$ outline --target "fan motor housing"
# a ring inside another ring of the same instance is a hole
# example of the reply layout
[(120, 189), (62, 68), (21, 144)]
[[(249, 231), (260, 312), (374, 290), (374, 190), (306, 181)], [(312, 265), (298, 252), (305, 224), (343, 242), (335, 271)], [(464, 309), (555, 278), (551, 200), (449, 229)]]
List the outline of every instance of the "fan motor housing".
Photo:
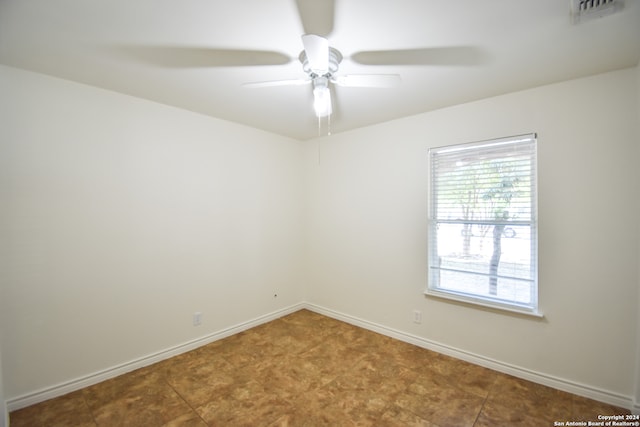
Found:
[[(343, 58), (342, 54), (336, 49), (329, 47), (329, 61), (328, 72), (323, 76), (329, 77), (337, 71), (341, 62)], [(299, 60), (302, 64), (304, 72), (309, 75), (313, 78), (318, 76), (311, 70), (308, 63), (308, 59), (305, 51), (303, 50), (299, 56)]]

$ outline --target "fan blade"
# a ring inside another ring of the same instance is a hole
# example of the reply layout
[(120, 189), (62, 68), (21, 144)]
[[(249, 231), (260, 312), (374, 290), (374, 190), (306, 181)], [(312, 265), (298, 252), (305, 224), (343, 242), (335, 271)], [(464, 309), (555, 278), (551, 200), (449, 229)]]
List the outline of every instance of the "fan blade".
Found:
[(302, 35), (302, 40), (310, 69), (318, 75), (323, 75), (328, 72), (329, 64), (329, 43), (326, 38), (312, 34)]
[(365, 51), (356, 53), (350, 57), (354, 62), (365, 65), (456, 65), (460, 66), (479, 65), (486, 62), (487, 58), (485, 53), (481, 49), (467, 46), (460, 46), (456, 47), (443, 47), (380, 51)]
[(334, 21), (334, 16), (335, 0), (296, 0), (296, 4), (305, 34), (315, 34), (327, 36), (333, 31)]
[(401, 80), (400, 76), (396, 74), (356, 74), (352, 75), (341, 75), (332, 77), (331, 81), (339, 86), (348, 87), (365, 87), (388, 88), (397, 86)]
[(278, 52), (270, 51), (226, 49), (184, 46), (117, 46), (110, 50), (116, 53), (151, 65), (169, 68), (227, 67), (242, 66), (256, 66), (283, 65), (288, 63), (293, 59), (288, 56)]
[(273, 81), (251, 82), (243, 83), (242, 86), (252, 88), (270, 87), (285, 86), (297, 86), (309, 84), (313, 81), (309, 79), (293, 79), (291, 80), (279, 80)]

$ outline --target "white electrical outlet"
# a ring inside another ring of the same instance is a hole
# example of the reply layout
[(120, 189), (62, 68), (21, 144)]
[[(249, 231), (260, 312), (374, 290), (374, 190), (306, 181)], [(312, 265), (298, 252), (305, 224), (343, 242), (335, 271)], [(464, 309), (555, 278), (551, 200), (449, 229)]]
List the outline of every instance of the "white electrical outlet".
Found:
[(421, 324), (422, 320), (422, 312), (418, 310), (414, 310), (413, 313), (413, 322), (417, 324)]
[(193, 326), (197, 326), (201, 325), (202, 321), (202, 313), (200, 312), (195, 312), (193, 315)]

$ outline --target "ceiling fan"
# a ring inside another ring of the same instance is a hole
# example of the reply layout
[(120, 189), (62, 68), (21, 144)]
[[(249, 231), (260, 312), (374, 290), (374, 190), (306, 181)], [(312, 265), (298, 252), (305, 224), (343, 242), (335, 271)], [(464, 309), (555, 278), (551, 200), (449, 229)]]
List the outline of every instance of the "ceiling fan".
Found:
[(299, 56), (303, 71), (307, 74), (307, 78), (291, 80), (282, 80), (259, 82), (253, 82), (242, 84), (246, 87), (266, 87), (288, 85), (301, 85), (312, 84), (314, 100), (313, 106), (317, 117), (326, 117), (332, 113), (331, 93), (328, 85), (332, 83), (338, 86), (359, 87), (392, 87), (398, 85), (401, 77), (397, 74), (370, 74), (336, 75), (343, 57), (337, 49), (330, 47), (327, 39), (321, 36), (313, 34), (304, 34), (302, 38), (304, 49)]
[[(377, 88), (390, 88), (398, 85), (401, 79), (399, 74), (361, 74), (341, 75), (337, 73), (343, 57), (340, 51), (330, 46), (327, 36), (333, 31), (335, 0), (295, 0), (296, 5), (305, 33), (302, 37), (303, 48), (298, 57), (306, 76), (300, 79), (253, 82), (243, 83), (244, 87), (267, 87), (293, 85), (311, 85), (313, 89), (313, 105), (317, 118), (326, 117), (332, 114), (332, 105), (330, 85), (346, 87)], [(129, 47), (122, 49), (127, 53), (165, 67), (186, 67), (203, 66), (210, 67), (283, 65), (290, 62), (291, 57), (280, 52), (217, 48), (152, 46), (136, 47)], [(479, 49), (468, 46), (454, 46), (380, 51), (363, 51), (350, 55), (349, 60), (362, 65), (476, 65), (484, 60), (484, 56)]]

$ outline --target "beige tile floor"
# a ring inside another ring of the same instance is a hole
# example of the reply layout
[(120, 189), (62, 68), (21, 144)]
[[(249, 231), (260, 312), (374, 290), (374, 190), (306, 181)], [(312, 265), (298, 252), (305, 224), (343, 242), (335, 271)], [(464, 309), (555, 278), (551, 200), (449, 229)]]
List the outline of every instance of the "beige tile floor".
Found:
[(306, 310), (295, 313), (172, 358), (81, 390), (11, 413), (11, 427), (100, 426), (432, 426), (553, 426), (555, 421), (597, 420), (596, 416), (629, 413), (625, 410), (519, 379), (389, 338)]

